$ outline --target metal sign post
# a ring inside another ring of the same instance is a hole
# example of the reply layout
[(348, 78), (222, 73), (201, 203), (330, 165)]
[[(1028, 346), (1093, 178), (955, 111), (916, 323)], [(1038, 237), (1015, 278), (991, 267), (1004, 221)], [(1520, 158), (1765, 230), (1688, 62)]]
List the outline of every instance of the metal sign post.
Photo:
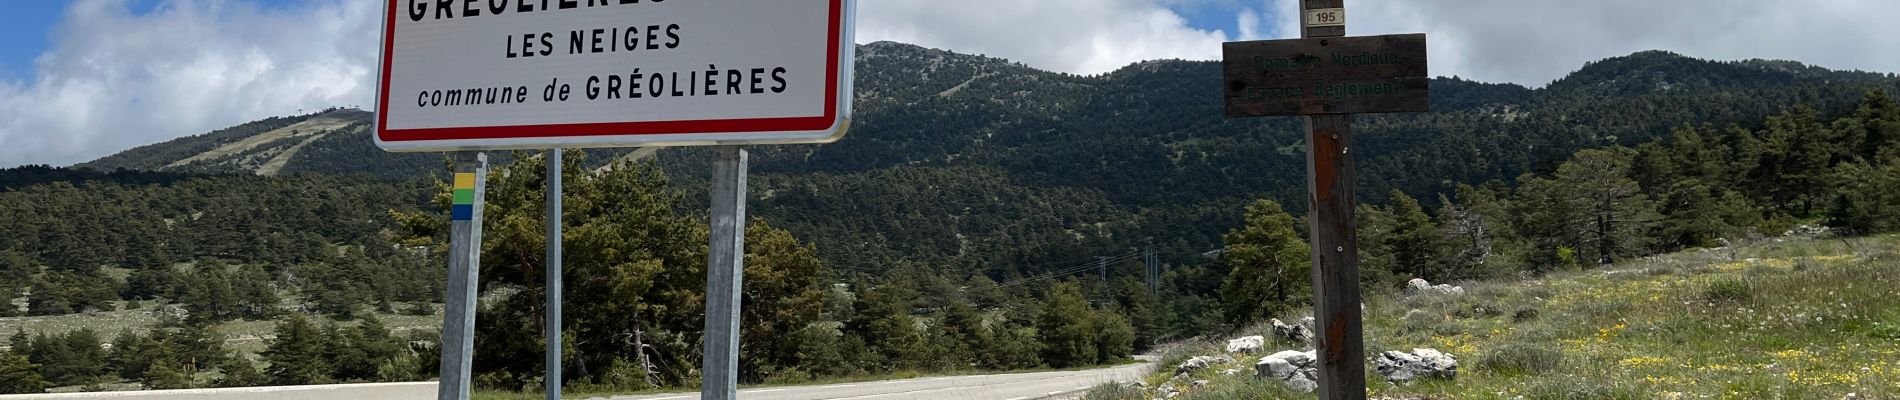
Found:
[(452, 184), (451, 233), (444, 319), (441, 345), (438, 400), (467, 400), (470, 395), (470, 381), (480, 264), (482, 209), (484, 202), (487, 161), (485, 154), (478, 152), (464, 152), (455, 154), (455, 170)]
[[(549, 149), (546, 322), (547, 398), (559, 399), (561, 379), (561, 148), (720, 146), (715, 161), (702, 380), (707, 400), (735, 397), (743, 251), (746, 154), (742, 145), (828, 143), (845, 136), (853, 116), (855, 0), (588, 1), (585, 8), (564, 0), (562, 6), (476, 7), (473, 1), (384, 0), (374, 144), (390, 152), (477, 151), (511, 149)], [(458, 166), (457, 196), (442, 367), (442, 400), (467, 399), (478, 268), (481, 179), (485, 158), (470, 152)], [(600, 21), (639, 21), (605, 28)]]
[(739, 343), (739, 329), (744, 253), (747, 153), (741, 146), (720, 146), (715, 149), (711, 192), (710, 242), (707, 271), (708, 288), (706, 300), (701, 400), (734, 400), (737, 395), (737, 367)]
[(547, 150), (545, 160), (547, 164), (546, 219), (547, 230), (546, 247), (546, 277), (544, 318), (546, 350), (545, 392), (547, 400), (557, 400), (561, 399), (562, 383), (562, 301), (563, 279), (562, 256), (563, 200), (562, 175), (563, 171), (562, 150), (557, 148)]
[(1310, 199), (1308, 212), (1311, 233), (1315, 316), (1319, 334), (1316, 339), (1320, 400), (1366, 399), (1360, 280), (1354, 219), (1356, 170), (1351, 153), (1353, 113), (1429, 112), (1429, 82), (1425, 34), (1345, 37), (1345, 11), (1342, 0), (1302, 0), (1303, 39), (1233, 42), (1223, 45), (1227, 114), (1230, 118), (1287, 115), (1305, 115)]

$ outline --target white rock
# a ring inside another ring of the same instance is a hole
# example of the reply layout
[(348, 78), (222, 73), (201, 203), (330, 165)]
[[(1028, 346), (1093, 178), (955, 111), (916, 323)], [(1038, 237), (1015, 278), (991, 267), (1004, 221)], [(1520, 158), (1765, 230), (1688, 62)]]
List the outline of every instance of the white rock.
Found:
[(1464, 289), (1458, 286), (1445, 284), (1433, 285), (1428, 281), (1419, 278), (1415, 278), (1408, 281), (1402, 292), (1406, 295), (1431, 294), (1456, 295), (1464, 294)]
[(1306, 344), (1311, 342), (1313, 338), (1313, 332), (1303, 325), (1289, 325), (1277, 319), (1271, 319), (1272, 333), (1281, 340), (1301, 344)]
[(1215, 364), (1228, 363), (1232, 363), (1234, 359), (1225, 355), (1219, 356), (1198, 356), (1190, 359), (1177, 366), (1176, 375), (1188, 374), (1198, 370), (1203, 369)]
[(1263, 379), (1273, 379), (1282, 381), (1295, 390), (1310, 392), (1318, 387), (1315, 381), (1317, 376), (1316, 351), (1301, 351), (1287, 350), (1263, 357), (1256, 365), (1256, 376)]
[(1226, 353), (1254, 353), (1260, 351), (1265, 342), (1263, 336), (1247, 336), (1227, 341)]
[(1303, 392), (1314, 392), (1317, 388), (1317, 383), (1313, 380), (1301, 375), (1295, 375), (1294, 377), (1284, 380), (1290, 389)]
[(1299, 370), (1284, 359), (1278, 359), (1268, 358), (1262, 360), (1256, 364), (1256, 376), (1263, 378), (1287, 379), (1296, 373)]
[(1374, 361), (1375, 369), (1388, 380), (1394, 382), (1406, 382), (1423, 378), (1455, 379), (1457, 372), (1457, 358), (1433, 349), (1418, 348), (1409, 353), (1394, 351), (1388, 351), (1380, 354)]

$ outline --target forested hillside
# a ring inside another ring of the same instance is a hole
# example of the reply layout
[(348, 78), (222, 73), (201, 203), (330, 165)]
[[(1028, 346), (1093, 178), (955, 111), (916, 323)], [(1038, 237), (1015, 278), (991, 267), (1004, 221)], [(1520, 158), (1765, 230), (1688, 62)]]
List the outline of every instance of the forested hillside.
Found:
[[(1005, 60), (881, 41), (859, 47), (857, 119), (847, 140), (821, 146), (757, 146), (752, 149), (753, 211), (818, 244), (820, 256), (850, 271), (883, 272), (900, 263), (916, 263), (958, 273), (983, 272), (999, 277), (1025, 276), (1050, 265), (1071, 263), (1136, 247), (1159, 247), (1165, 259), (1181, 263), (1218, 246), (1221, 233), (1239, 220), (1232, 212), (1256, 197), (1275, 198), (1297, 213), (1304, 209), (1304, 156), (1297, 118), (1223, 120), (1218, 62), (1149, 61), (1096, 77), (1040, 71)], [(1577, 149), (1646, 143), (1684, 124), (1759, 128), (1765, 117), (1802, 103), (1830, 117), (1852, 108), (1866, 90), (1900, 92), (1900, 80), (1889, 74), (1837, 71), (1785, 61), (1711, 62), (1657, 50), (1594, 62), (1542, 89), (1441, 78), (1433, 81), (1433, 113), (1357, 116), (1356, 129), (1363, 199), (1379, 203), (1393, 188), (1423, 199), (1450, 192), (1460, 182), (1508, 181), (1525, 172), (1550, 172)], [(291, 154), (278, 173), (362, 173), (395, 178), (423, 176), (442, 167), (439, 155), (391, 154), (375, 149), (362, 129), (371, 114), (338, 109), (318, 116), (359, 121), (356, 133), (322, 135)], [(82, 167), (254, 172), (230, 155), (184, 167), (167, 167), (246, 133), (275, 129), (311, 116), (264, 121), (108, 157)], [(709, 154), (692, 148), (660, 151), (661, 166), (688, 185), (704, 177)], [(596, 167), (625, 151), (591, 151)], [(1036, 218), (1012, 218), (1034, 209)]]

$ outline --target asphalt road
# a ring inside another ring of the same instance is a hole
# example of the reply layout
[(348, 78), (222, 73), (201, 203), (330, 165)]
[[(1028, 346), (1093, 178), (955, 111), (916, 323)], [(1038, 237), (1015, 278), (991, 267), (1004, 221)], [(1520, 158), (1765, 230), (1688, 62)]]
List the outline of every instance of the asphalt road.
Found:
[[(1136, 381), (1151, 368), (1151, 362), (1090, 370), (938, 377), (807, 386), (791, 386), (749, 389), (742, 389), (738, 398), (758, 400), (854, 400), (858, 399), (879, 400), (1027, 400), (1069, 395), (1104, 383)], [(611, 400), (691, 400), (700, 398), (698, 393), (673, 393), (667, 394), (610, 397)]]

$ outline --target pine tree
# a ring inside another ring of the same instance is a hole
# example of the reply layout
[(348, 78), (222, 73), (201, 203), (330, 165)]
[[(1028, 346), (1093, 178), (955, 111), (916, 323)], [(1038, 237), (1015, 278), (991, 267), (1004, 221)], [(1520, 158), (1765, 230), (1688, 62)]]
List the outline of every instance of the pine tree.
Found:
[(1481, 187), (1459, 184), (1454, 189), (1455, 197), (1440, 196), (1441, 207), (1437, 217), (1444, 265), (1449, 273), (1455, 276), (1479, 278), (1501, 276), (1520, 267), (1514, 258), (1517, 245), (1512, 239), (1517, 236), (1510, 231), (1507, 197), (1509, 191), (1498, 182)]
[(1437, 228), (1416, 200), (1400, 191), (1393, 190), (1391, 194), (1391, 204), (1393, 227), (1390, 233), (1384, 237), (1380, 245), (1385, 247), (1393, 257), (1397, 268), (1393, 272), (1434, 281), (1446, 280), (1454, 277), (1446, 276), (1438, 266), (1437, 254), (1439, 238)]
[(140, 381), (147, 389), (160, 390), (186, 389), (193, 387), (193, 380), (188, 369), (178, 364), (175, 360), (161, 359), (153, 362), (149, 370)]
[(26, 255), (13, 249), (0, 249), (0, 301), (0, 316), (6, 316), (15, 311), (10, 301), (19, 295), (23, 289), (32, 284), (32, 277), (39, 272), (40, 268), (36, 262)]
[(1073, 282), (1064, 282), (1049, 285), (1037, 316), (1037, 341), (1043, 345), (1041, 359), (1053, 368), (1066, 368), (1089, 365), (1097, 361), (1100, 348), (1097, 342), (1096, 318), (1081, 293), (1079, 285)]
[(1296, 219), (1282, 210), (1279, 204), (1270, 200), (1260, 200), (1247, 207), (1244, 226), (1235, 229), (1225, 236), (1226, 245), (1224, 255), (1231, 269), (1220, 289), (1222, 306), (1228, 322), (1237, 326), (1256, 320), (1266, 318), (1301, 301), (1310, 288), (1310, 249), (1294, 230)]
[(867, 293), (861, 305), (862, 309), (860, 326), (868, 344), (882, 356), (884, 363), (869, 364), (888, 369), (884, 372), (915, 369), (921, 367), (932, 353), (929, 343), (917, 326), (916, 319), (909, 314), (910, 309), (909, 296), (900, 294), (898, 289), (888, 285), (874, 288)]
[(1095, 320), (1093, 324), (1097, 330), (1096, 342), (1097, 356), (1095, 363), (1100, 364), (1109, 364), (1128, 359), (1133, 354), (1136, 337), (1135, 328), (1126, 317), (1118, 313), (1107, 310), (1100, 310), (1095, 312)]
[(123, 329), (114, 340), (112, 348), (107, 355), (109, 367), (122, 379), (139, 381), (144, 379), (154, 361), (175, 358), (175, 353), (161, 343), (147, 336), (139, 335), (129, 329)]
[(128, 276), (125, 286), (119, 295), (123, 298), (133, 300), (150, 300), (162, 297), (169, 298), (177, 298), (178, 289), (183, 285), (184, 278), (170, 267), (135, 270)]
[(30, 348), (32, 352), (28, 356), (30, 362), (42, 366), (40, 372), (45, 379), (58, 386), (82, 385), (95, 383), (104, 376), (107, 369), (106, 358), (97, 334), (87, 327), (61, 335), (34, 335)]
[(115, 310), (119, 291), (114, 280), (99, 273), (79, 273), (67, 271), (48, 271), (40, 277), (33, 286), (32, 292), (28, 297), (29, 315), (58, 315), (89, 311), (108, 311)]
[(218, 387), (247, 387), (264, 385), (269, 382), (269, 378), (257, 370), (254, 364), (248, 359), (240, 355), (234, 354), (225, 359), (218, 367), (223, 376), (214, 383)]
[(25, 355), (33, 353), (32, 341), (32, 337), (27, 334), (23, 327), (16, 327), (16, 332), (10, 335), (7, 342), (10, 347), (12, 353), (21, 355)]
[(188, 321), (193, 324), (218, 323), (238, 318), (238, 302), (224, 264), (220, 262), (202, 263), (198, 270), (187, 278), (186, 290), (180, 296), (180, 301), (190, 312)]
[(174, 352), (177, 367), (182, 368), (189, 374), (212, 367), (223, 361), (226, 353), (222, 347), (225, 338), (215, 331), (214, 327), (207, 325), (187, 325), (173, 330), (163, 331), (154, 331), (153, 336)]
[(1793, 110), (1768, 118), (1762, 140), (1762, 159), (1751, 177), (1757, 192), (1767, 195), (1765, 205), (1796, 216), (1806, 216), (1816, 209), (1817, 202), (1832, 198), (1824, 183), (1830, 163), (1835, 159), (1837, 133), (1821, 122), (1817, 110), (1804, 106), (1797, 106)]
[(381, 321), (372, 315), (361, 318), (361, 323), (354, 327), (340, 330), (340, 343), (335, 344), (337, 352), (331, 363), (335, 369), (332, 375), (339, 381), (364, 380), (377, 379), (379, 367), (394, 357), (403, 347), (402, 341), (392, 335)]
[(773, 227), (764, 220), (756, 218), (747, 223), (743, 305), (741, 309), (741, 338), (740, 375), (750, 382), (763, 382), (770, 372), (792, 369), (801, 366), (797, 344), (784, 340), (785, 336), (803, 327), (819, 317), (825, 293), (819, 289), (817, 281), (822, 264), (812, 246), (800, 242), (789, 232)]
[(993, 345), (993, 337), (985, 323), (983, 314), (966, 300), (961, 298), (953, 298), (948, 306), (942, 309), (936, 319), (931, 336), (933, 342), (937, 343), (942, 353), (931, 358), (940, 362), (942, 368), (948, 370), (965, 370), (978, 365), (979, 352)]
[(43, 393), (49, 384), (39, 373), (40, 366), (32, 363), (24, 356), (8, 352), (0, 352), (0, 394), (10, 394)]
[(270, 365), (264, 370), (271, 384), (284, 385), (299, 385), (325, 383), (332, 381), (329, 375), (331, 367), (324, 356), (325, 349), (329, 347), (320, 330), (302, 315), (292, 314), (277, 324), (274, 339), (270, 340), (267, 349), (260, 354)]
[(259, 320), (273, 318), (279, 314), (281, 300), (274, 285), (271, 274), (262, 267), (254, 264), (248, 264), (241, 267), (231, 282), (236, 298), (238, 316), (248, 320)]

